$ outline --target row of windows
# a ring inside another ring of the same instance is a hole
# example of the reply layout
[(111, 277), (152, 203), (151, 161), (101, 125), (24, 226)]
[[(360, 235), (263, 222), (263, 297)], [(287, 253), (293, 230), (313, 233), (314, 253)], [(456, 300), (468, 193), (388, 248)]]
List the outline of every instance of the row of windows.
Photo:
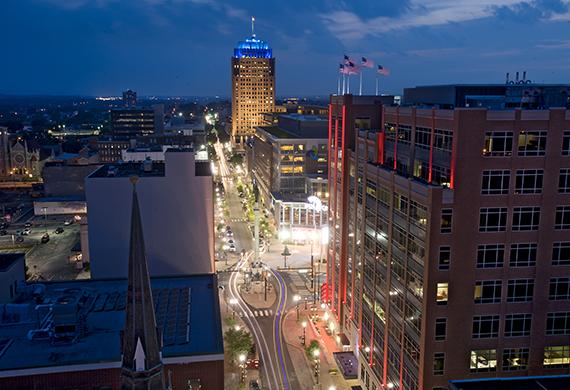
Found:
[[(474, 295), (474, 303), (479, 304), (500, 303), (502, 298), (502, 290), (503, 280), (483, 280), (475, 282)], [(532, 301), (534, 292), (534, 279), (512, 279), (507, 281), (507, 285), (506, 302), (512, 303)], [(549, 294), (548, 296), (550, 300), (570, 300), (570, 277), (552, 277), (549, 283)], [(437, 305), (446, 305), (449, 298), (449, 283), (445, 282), (437, 283), (436, 298)]]
[[(482, 174), (481, 195), (505, 195), (509, 193), (510, 178), (511, 170), (484, 170)], [(538, 194), (542, 193), (543, 181), (544, 174), (542, 169), (522, 169), (516, 171), (515, 190), (515, 194)], [(561, 168), (559, 175), (559, 180), (558, 193), (570, 193), (570, 168)]]
[[(521, 131), (518, 136), (517, 153), (518, 156), (544, 156), (546, 151), (547, 131)], [(511, 156), (513, 148), (513, 132), (491, 131), (485, 133), (485, 139), (483, 151), (483, 156)]]
[[(519, 348), (505, 348), (502, 352), (502, 360), (499, 365), (503, 371), (527, 370), (530, 353), (528, 347), (521, 347)], [(472, 350), (470, 354), (470, 368), (471, 372), (492, 372), (496, 371), (499, 364), (497, 360), (497, 349), (486, 349), (484, 350)], [(561, 368), (570, 367), (570, 346), (548, 346), (544, 347), (543, 360), (543, 367), (548, 368)], [(445, 353), (441, 352), (434, 353), (433, 370), (433, 375), (443, 375), (445, 371)]]
[[(476, 268), (499, 268), (503, 266), (505, 261), (505, 253), (506, 249), (505, 244), (496, 243), (492, 244), (482, 244), (477, 247)], [(536, 265), (538, 244), (532, 243), (514, 243), (510, 244), (508, 261), (510, 267), (531, 267)], [(570, 265), (570, 242), (554, 242), (552, 248), (551, 265), (558, 266)], [(439, 250), (438, 265), (438, 270), (449, 270), (451, 263), (451, 246), (440, 246)]]
[[(488, 208), (480, 208), (479, 232), (497, 232), (506, 231), (508, 209), (505, 207), (492, 207)], [(540, 217), (540, 206), (527, 206), (523, 207), (513, 207), (512, 231), (522, 231), (537, 230), (539, 225)], [(566, 205), (556, 207), (555, 221), (554, 228), (558, 230), (570, 229), (570, 206)]]

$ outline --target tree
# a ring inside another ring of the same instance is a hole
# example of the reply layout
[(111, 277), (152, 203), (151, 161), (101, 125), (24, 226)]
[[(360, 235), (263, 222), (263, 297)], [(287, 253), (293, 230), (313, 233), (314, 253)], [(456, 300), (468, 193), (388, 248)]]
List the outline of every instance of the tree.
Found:
[(241, 329), (230, 328), (226, 331), (224, 335), (225, 347), (226, 352), (231, 356), (232, 360), (237, 361), (240, 354), (248, 354), (251, 349), (253, 345), (251, 334), (245, 330)]
[(238, 165), (243, 163), (243, 156), (239, 154), (234, 154), (230, 157), (229, 162), (234, 165)]
[(306, 348), (306, 353), (307, 355), (310, 360), (314, 359), (314, 354), (313, 356), (314, 351), (319, 349), (319, 342), (316, 340), (312, 340)]

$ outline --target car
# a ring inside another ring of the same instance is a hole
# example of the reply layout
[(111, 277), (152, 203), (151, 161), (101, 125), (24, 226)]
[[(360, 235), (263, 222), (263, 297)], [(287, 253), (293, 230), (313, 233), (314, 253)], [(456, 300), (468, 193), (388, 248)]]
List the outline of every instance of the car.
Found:
[(252, 390), (259, 390), (261, 389), (259, 384), (257, 380), (255, 379), (251, 379), (249, 383), (249, 389)]
[(60, 234), (64, 232), (64, 229), (62, 227), (58, 227), (55, 231), (55, 234)]
[(229, 237), (233, 237), (234, 233), (233, 235), (233, 232), (230, 230), (226, 232), (226, 236)]
[(255, 359), (248, 359), (246, 362), (246, 367), (249, 369), (259, 369), (260, 365), (260, 363), (259, 359)]
[(4, 236), (7, 235), (7, 231), (5, 229), (1, 229), (3, 230), (0, 230), (0, 236)]
[(228, 224), (225, 229), (227, 230), (225, 231), (231, 231), (231, 228)]
[(47, 233), (45, 233), (41, 238), (41, 243), (45, 243), (49, 242), (50, 238), (49, 234)]
[(230, 238), (230, 239), (227, 240), (228, 244), (233, 245), (231, 244), (235, 244), (234, 240)]
[(24, 226), (26, 228), (30, 228), (32, 225), (32, 223), (30, 222), (26, 222)]
[(22, 243), (24, 242), (24, 238), (20, 236), (18, 236), (15, 240), (16, 243)]
[(21, 235), (28, 235), (33, 231), (29, 228), (25, 228), (21, 233)]
[(0, 225), (0, 229), (7, 229), (9, 225), (7, 222), (2, 222)]
[(229, 247), (229, 251), (232, 252), (236, 252), (236, 246), (234, 244), (230, 244)]
[(67, 226), (71, 225), (73, 223), (73, 219), (69, 219), (65, 221), (64, 220), (64, 225)]

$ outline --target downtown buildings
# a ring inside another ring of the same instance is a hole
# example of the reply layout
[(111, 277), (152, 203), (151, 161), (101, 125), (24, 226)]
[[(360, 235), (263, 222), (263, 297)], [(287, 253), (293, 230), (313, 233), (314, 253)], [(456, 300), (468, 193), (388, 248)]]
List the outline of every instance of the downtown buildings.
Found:
[(238, 43), (231, 60), (232, 96), (232, 125), (231, 134), (234, 143), (243, 144), (245, 138), (254, 134), (256, 126), (262, 125), (262, 113), (272, 113), (275, 109), (275, 59), (272, 54), (272, 50), (267, 43), (259, 39), (252, 32), (252, 36)]
[[(331, 96), (329, 131), (330, 242), (327, 282), (322, 291), (340, 324), (341, 331), (360, 361), (360, 377), (366, 389), (447, 389), (449, 380), (568, 373), (570, 365), (570, 166), (570, 111), (565, 108), (550, 108), (542, 102), (530, 110), (512, 109), (495, 95), (492, 111), (486, 108), (466, 108), (465, 99), (447, 93), (448, 110), (435, 107), (391, 107), (377, 102), (377, 97)], [(479, 93), (470, 97), (471, 107), (485, 107), (489, 97)], [(568, 86), (544, 86), (543, 91), (564, 96)], [(421, 103), (442, 98), (425, 90)], [(413, 105), (415, 98), (405, 95), (404, 100)], [(525, 106), (521, 97), (518, 107)]]

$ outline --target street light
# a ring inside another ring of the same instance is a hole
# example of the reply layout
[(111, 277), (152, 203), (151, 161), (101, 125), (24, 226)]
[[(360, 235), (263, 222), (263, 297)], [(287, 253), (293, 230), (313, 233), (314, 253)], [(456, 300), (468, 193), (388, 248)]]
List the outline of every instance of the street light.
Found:
[(307, 323), (308, 322), (304, 321), (302, 323), (303, 332), (302, 341), (302, 345), (305, 346), (306, 342), (306, 331)]
[(291, 255), (291, 254), (287, 246), (285, 244), (283, 252), (281, 254), (284, 258), (284, 268), (287, 268), (287, 262), (286, 264), (287, 258), (287, 257)]
[(296, 307), (297, 321), (299, 320), (299, 302), (301, 298), (299, 295), (295, 295), (293, 298), (294, 302), (296, 303)]
[(240, 366), (241, 370), (241, 383), (245, 383), (246, 375), (247, 375), (246, 370), (245, 359), (246, 361), (246, 355), (244, 354), (240, 354), (239, 357)]
[(239, 301), (235, 298), (230, 298), (229, 303), (232, 309), (232, 318), (235, 318), (235, 313), (234, 304), (235, 306), (238, 302)]
[(319, 384), (319, 361), (320, 351), (319, 349), (315, 349), (313, 352), (314, 362), (314, 375), (316, 379), (316, 383)]

